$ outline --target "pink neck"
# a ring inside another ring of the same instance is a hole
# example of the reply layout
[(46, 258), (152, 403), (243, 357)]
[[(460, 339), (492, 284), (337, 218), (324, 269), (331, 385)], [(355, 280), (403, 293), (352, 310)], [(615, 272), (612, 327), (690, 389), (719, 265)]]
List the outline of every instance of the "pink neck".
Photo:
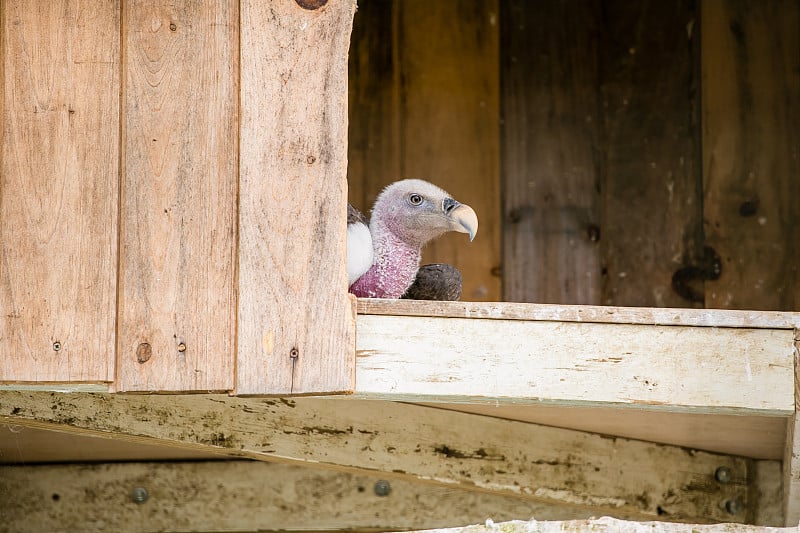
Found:
[(384, 225), (379, 222), (371, 227), (375, 256), (372, 267), (350, 287), (350, 292), (359, 297), (386, 298), (400, 298), (413, 282), (418, 269), (421, 256), (420, 246), (411, 245), (397, 237), (394, 233), (386, 229)]

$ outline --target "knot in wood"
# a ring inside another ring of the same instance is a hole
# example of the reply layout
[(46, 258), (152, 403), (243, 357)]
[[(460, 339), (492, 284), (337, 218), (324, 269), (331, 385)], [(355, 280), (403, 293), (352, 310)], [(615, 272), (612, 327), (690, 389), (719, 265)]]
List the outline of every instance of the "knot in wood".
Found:
[(136, 349), (136, 353), (137, 361), (141, 364), (145, 363), (151, 358), (152, 354), (152, 346), (148, 343), (140, 343)]
[(304, 9), (309, 10), (315, 10), (327, 4), (327, 0), (295, 0), (298, 5)]

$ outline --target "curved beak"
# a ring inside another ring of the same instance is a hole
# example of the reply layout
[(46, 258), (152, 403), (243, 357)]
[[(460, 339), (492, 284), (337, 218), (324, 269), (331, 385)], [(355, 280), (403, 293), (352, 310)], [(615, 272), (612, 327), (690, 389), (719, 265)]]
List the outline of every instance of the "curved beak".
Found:
[(455, 231), (468, 234), (471, 242), (474, 238), (478, 229), (478, 220), (476, 214), (472, 208), (467, 205), (456, 202), (450, 209), (446, 209), (447, 215), (450, 219), (451, 228)]

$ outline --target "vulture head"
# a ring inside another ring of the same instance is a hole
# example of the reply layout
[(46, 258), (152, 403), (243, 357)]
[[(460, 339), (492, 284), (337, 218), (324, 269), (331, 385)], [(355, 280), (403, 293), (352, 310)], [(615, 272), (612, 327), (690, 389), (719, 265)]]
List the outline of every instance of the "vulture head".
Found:
[[(351, 284), (350, 292), (361, 297), (400, 298), (414, 281), (418, 270), (422, 247), (429, 241), (449, 231), (467, 233), (472, 241), (478, 229), (478, 219), (472, 208), (453, 199), (447, 192), (423, 180), (408, 179), (393, 183), (383, 190), (374, 204), (368, 227), (364, 224), (363, 216), (355, 217), (348, 210), (348, 272)], [(360, 268), (350, 270), (351, 265), (361, 264)], [(367, 228), (369, 232), (369, 239), (365, 239)], [(351, 234), (360, 237), (351, 239)]]

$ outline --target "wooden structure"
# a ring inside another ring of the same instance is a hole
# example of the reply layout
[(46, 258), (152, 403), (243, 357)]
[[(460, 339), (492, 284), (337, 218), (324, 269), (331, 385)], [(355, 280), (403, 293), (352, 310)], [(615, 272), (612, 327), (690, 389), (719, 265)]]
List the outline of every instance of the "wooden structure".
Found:
[[(130, 0), (3, 0), (0, 11), (0, 463), (0, 530), (91, 530), (417, 529), (516, 519), (567, 520), (607, 514), (622, 519), (796, 527), (800, 519), (800, 417), (798, 413), (800, 166), (800, 7), (791, 0), (628, 3), (614, 0), (527, 3), (518, 0), (362, 2), (356, 15), (354, 0), (234, 0), (161, 4)], [(366, 208), (382, 185), (400, 177), (429, 177), (477, 209), (482, 232), (471, 246), (453, 236), (431, 245), (427, 258), (455, 263), (465, 274), (465, 303), (354, 300), (345, 290), (345, 202)]]

